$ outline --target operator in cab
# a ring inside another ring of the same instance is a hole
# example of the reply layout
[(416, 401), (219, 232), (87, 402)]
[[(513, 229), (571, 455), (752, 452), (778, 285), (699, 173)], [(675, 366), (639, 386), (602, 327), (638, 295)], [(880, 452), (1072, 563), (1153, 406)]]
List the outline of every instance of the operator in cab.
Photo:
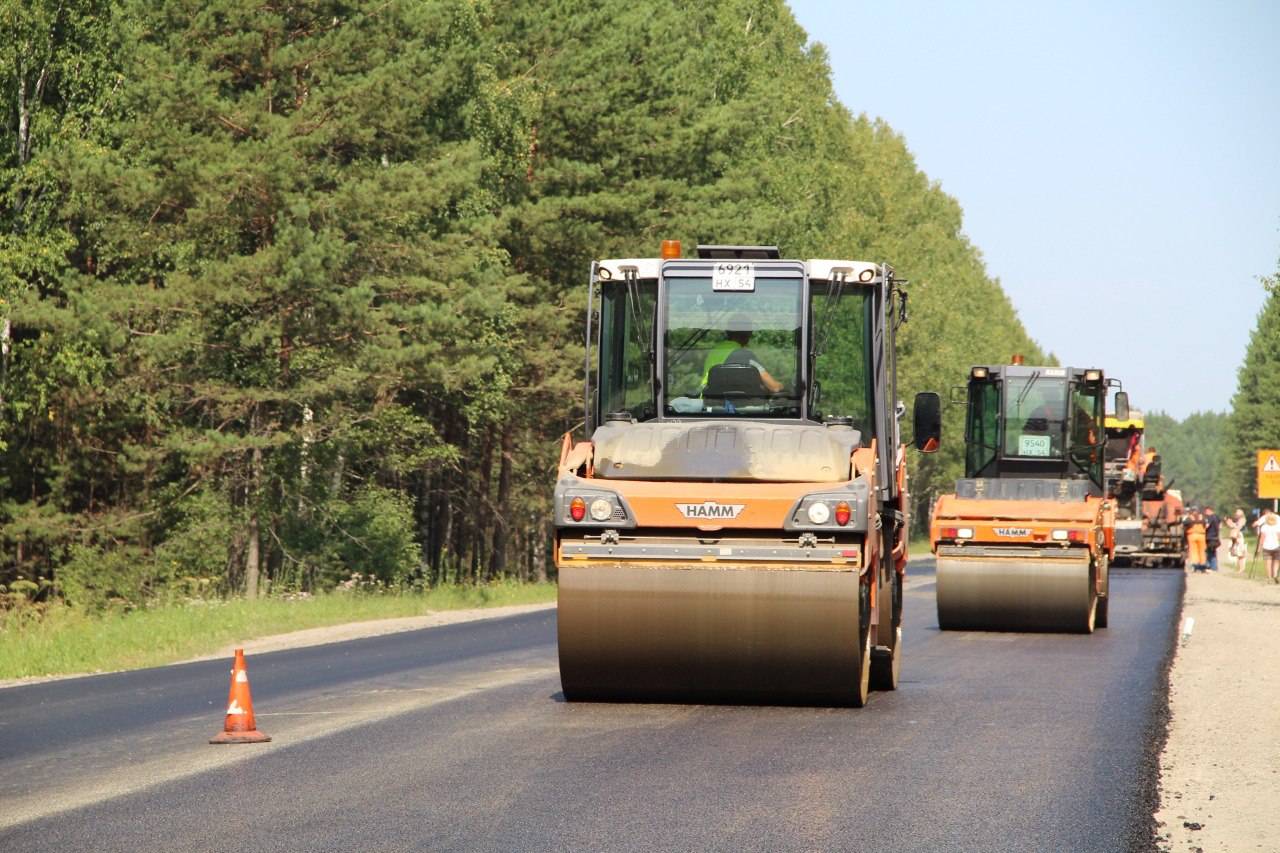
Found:
[(749, 365), (758, 371), (761, 383), (769, 393), (779, 393), (785, 386), (771, 375), (748, 347), (753, 334), (751, 318), (739, 312), (730, 319), (724, 339), (711, 349), (706, 356), (702, 378), (703, 387), (707, 386), (712, 368), (725, 364)]

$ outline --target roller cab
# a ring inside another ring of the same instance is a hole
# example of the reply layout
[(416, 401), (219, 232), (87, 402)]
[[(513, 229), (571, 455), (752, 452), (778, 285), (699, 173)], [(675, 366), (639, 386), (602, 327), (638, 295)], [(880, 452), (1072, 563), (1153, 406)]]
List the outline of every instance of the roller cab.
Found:
[[(956, 492), (939, 498), (929, 525), (937, 566), (938, 623), (943, 630), (988, 630), (1090, 632), (1107, 624), (1109, 605), (1109, 564), (1115, 548), (1116, 524), (1114, 503), (1103, 495), (1105, 402), (1109, 384), (1101, 370), (1024, 366), (1016, 356), (1013, 365), (972, 368), (964, 399), (966, 406), (966, 477), (956, 482)], [(1119, 391), (1116, 406), (1127, 410), (1127, 398)]]
[[(567, 700), (738, 702), (861, 706), (872, 686), (896, 687), (906, 542), (906, 472), (894, 401), (893, 340), (906, 300), (889, 267), (860, 261), (786, 261), (772, 247), (699, 247), (698, 258), (683, 258), (666, 243), (663, 258), (600, 261), (592, 265), (585, 436), (565, 435), (554, 493), (560, 672)], [(917, 416), (927, 425), (937, 421), (936, 394), (917, 402)], [(936, 448), (937, 424), (919, 431)]]

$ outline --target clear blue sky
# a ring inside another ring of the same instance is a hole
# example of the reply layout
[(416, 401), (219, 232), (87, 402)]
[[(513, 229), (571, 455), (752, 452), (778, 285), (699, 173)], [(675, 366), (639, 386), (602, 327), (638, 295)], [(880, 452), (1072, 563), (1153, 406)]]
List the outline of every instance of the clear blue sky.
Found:
[(799, 22), (829, 49), (838, 97), (851, 111), (882, 118), (903, 134), (921, 169), (964, 207), (966, 233), (1010, 296), (1030, 334), (1068, 365), (1103, 368), (1124, 381), (1134, 406), (1183, 417), (1195, 410), (1227, 410), (1248, 337), (1265, 294), (1256, 276), (1275, 274), (1280, 253), (1280, 1), (1222, 0), (1218, 2), (1024, 2), (916, 0), (790, 0)]

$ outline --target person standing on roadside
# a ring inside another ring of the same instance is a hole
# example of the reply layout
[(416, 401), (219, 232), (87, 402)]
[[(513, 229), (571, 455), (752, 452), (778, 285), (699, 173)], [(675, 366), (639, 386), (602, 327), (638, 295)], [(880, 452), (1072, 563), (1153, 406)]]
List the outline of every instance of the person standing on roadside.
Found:
[(1237, 568), (1235, 574), (1243, 574), (1246, 568), (1247, 548), (1245, 537), (1245, 533), (1247, 526), (1247, 521), (1244, 512), (1241, 508), (1236, 508), (1234, 518), (1228, 519), (1225, 522), (1230, 532), (1230, 540), (1229, 553), (1237, 561)]
[(1216, 514), (1211, 506), (1206, 506), (1203, 514), (1204, 518), (1205, 534), (1206, 560), (1207, 570), (1216, 573), (1218, 569), (1218, 551), (1221, 545), (1221, 534), (1220, 530), (1221, 520)]
[(1258, 531), (1260, 547), (1263, 553), (1264, 560), (1269, 582), (1280, 583), (1278, 572), (1280, 568), (1280, 517), (1272, 510), (1267, 510), (1254, 524)]
[(1206, 542), (1204, 518), (1198, 507), (1192, 506), (1184, 519), (1184, 535), (1186, 540), (1189, 565), (1191, 570), (1200, 572), (1205, 570), (1205, 554)]

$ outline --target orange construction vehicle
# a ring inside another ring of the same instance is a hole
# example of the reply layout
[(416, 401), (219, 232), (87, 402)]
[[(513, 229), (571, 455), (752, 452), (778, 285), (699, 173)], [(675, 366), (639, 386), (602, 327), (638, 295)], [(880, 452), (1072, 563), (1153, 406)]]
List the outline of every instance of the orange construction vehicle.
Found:
[[(1104, 417), (1108, 383), (1101, 370), (1025, 365), (1021, 356), (1014, 356), (1011, 365), (973, 367), (967, 388), (966, 477), (956, 482), (956, 491), (937, 500), (931, 522), (931, 535), (937, 562), (937, 603), (940, 628), (1090, 632), (1107, 624), (1109, 561), (1113, 551), (1114, 508), (1103, 492)], [(1127, 414), (1127, 395), (1116, 393), (1116, 410)]]
[(1180, 492), (1167, 486), (1161, 471), (1161, 457), (1145, 445), (1145, 421), (1142, 412), (1132, 409), (1126, 419), (1109, 414), (1105, 421), (1106, 439), (1105, 462), (1106, 492), (1116, 505), (1115, 553), (1112, 566), (1169, 567), (1182, 568), (1185, 562), (1186, 548), (1182, 526), (1183, 504)]
[[(862, 706), (870, 688), (895, 689), (901, 651), (902, 586), (907, 544), (907, 475), (898, 422), (904, 408), (895, 399), (895, 332), (906, 316), (906, 293), (887, 265), (844, 260), (783, 260), (775, 247), (698, 247), (697, 258), (682, 258), (678, 243), (664, 242), (661, 258), (602, 260), (591, 266), (585, 437), (564, 436), (554, 499), (559, 597), (558, 619), (560, 676), (566, 699), (744, 702)], [(924, 450), (937, 449), (940, 431), (940, 398), (924, 393), (915, 400), (915, 442)]]

